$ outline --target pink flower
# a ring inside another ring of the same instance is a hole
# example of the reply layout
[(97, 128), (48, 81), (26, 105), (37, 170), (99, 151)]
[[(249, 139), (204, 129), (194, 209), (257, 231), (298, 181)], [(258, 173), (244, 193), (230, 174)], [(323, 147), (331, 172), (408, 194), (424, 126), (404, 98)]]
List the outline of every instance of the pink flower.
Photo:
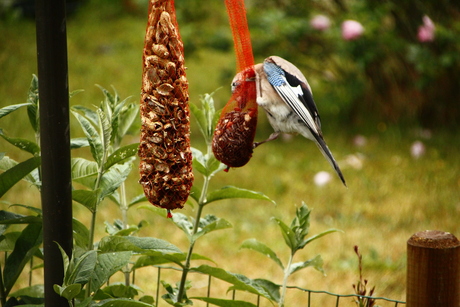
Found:
[(347, 20), (342, 23), (341, 29), (342, 27), (342, 35), (343, 39), (350, 41), (351, 40), (355, 40), (359, 38), (363, 33), (364, 31), (364, 27), (358, 21), (352, 20)]
[(418, 31), (417, 37), (419, 41), (423, 43), (427, 42), (431, 42), (434, 41), (435, 35), (435, 26), (431, 19), (427, 16), (425, 15), (423, 18), (423, 25), (419, 26)]
[(361, 135), (356, 135), (353, 139), (353, 144), (358, 147), (362, 147), (366, 145), (367, 141), (367, 138), (365, 136)]
[(416, 159), (420, 158), (421, 157), (425, 154), (426, 151), (425, 146), (421, 141), (416, 141), (411, 145), (411, 149), (410, 149), (412, 157)]
[(330, 28), (330, 21), (328, 17), (323, 15), (316, 15), (311, 19), (310, 24), (313, 28), (320, 31), (324, 31)]

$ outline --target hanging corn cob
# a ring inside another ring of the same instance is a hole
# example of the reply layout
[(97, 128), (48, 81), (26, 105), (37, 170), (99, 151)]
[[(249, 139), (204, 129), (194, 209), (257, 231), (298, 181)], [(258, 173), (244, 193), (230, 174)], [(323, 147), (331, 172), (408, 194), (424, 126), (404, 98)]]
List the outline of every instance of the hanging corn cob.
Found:
[(150, 0), (149, 7), (149, 13), (144, 46), (142, 83), (140, 107), (141, 121), (141, 134), (139, 150), (140, 164), (140, 183), (143, 187), (145, 195), (153, 205), (168, 209), (168, 216), (170, 216), (170, 210), (183, 207), (188, 197), (194, 179), (192, 171), (192, 158), (190, 146), (190, 128), (188, 98), (188, 84), (185, 73), (183, 46), (179, 33), (175, 12), (173, 0)]

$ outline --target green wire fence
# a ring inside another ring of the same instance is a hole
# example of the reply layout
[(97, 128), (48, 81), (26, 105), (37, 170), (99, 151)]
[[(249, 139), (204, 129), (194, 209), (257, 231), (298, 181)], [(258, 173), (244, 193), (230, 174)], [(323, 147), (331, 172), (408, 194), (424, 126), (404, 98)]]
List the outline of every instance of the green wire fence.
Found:
[[(352, 298), (371, 299), (376, 303), (371, 306), (379, 306), (383, 307), (386, 306), (390, 307), (392, 306), (396, 307), (405, 306), (406, 302), (383, 297), (369, 296), (354, 294), (338, 294), (327, 291), (306, 289), (301, 287), (293, 286), (288, 286), (287, 288), (301, 291), (306, 293), (307, 298), (302, 307), (314, 307), (315, 298), (317, 298), (321, 295), (327, 295), (325, 296), (335, 297), (335, 305), (330, 305), (330, 307), (336, 306), (334, 307), (354, 306), (350, 300), (346, 300), (346, 298)], [(161, 274), (162, 270), (172, 270), (181, 271), (181, 269), (179, 268), (167, 266), (153, 266), (157, 268), (156, 294), (155, 301), (155, 306), (167, 306), (167, 304), (162, 302), (160, 295), (161, 283)], [(213, 277), (208, 275), (207, 287), (206, 292), (208, 297), (210, 297)], [(260, 296), (257, 296), (256, 306), (261, 307)], [(235, 300), (236, 294), (236, 290), (232, 290), (232, 300)], [(369, 299), (368, 304), (364, 307), (371, 307)], [(380, 305), (385, 302), (385, 305)], [(205, 305), (209, 307), (209, 304)]]

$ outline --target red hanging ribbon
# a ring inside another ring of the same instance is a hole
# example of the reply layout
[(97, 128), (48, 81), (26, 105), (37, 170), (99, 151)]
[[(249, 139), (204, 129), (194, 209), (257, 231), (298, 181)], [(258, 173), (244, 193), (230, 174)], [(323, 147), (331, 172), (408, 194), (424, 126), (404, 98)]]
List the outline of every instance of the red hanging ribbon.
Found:
[(254, 65), (254, 60), (249, 30), (246, 16), (246, 12), (244, 0), (225, 0), (228, 15), (233, 37), (235, 51), (237, 59), (237, 71), (241, 71), (246, 68)]
[(222, 112), (214, 134), (212, 146), (213, 152), (217, 159), (229, 167), (239, 167), (244, 165), (250, 160), (253, 150), (253, 143), (256, 131), (257, 119), (256, 87), (255, 82), (254, 60), (249, 30), (247, 22), (244, 0), (225, 0), (228, 15), (232, 31), (237, 63), (238, 78), (235, 78), (233, 86), (234, 90), (230, 99), (227, 103)]

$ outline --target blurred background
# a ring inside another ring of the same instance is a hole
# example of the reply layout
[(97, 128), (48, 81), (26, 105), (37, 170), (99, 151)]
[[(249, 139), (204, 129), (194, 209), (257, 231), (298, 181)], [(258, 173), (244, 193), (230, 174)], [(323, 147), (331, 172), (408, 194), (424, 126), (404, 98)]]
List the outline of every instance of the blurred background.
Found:
[[(256, 63), (271, 55), (281, 56), (298, 66), (310, 83), (321, 116), (323, 133), (347, 180), (348, 189), (343, 187), (313, 143), (299, 136), (280, 139), (257, 148), (250, 163), (244, 167), (217, 174), (211, 186), (234, 185), (263, 192), (276, 201), (278, 206), (250, 201), (223, 202), (205, 210), (232, 221), (234, 231), (223, 231), (196, 251), (212, 258), (224, 268), (253, 278), (280, 274), (260, 256), (248, 251), (237, 251), (240, 242), (253, 237), (282, 250), (282, 238), (270, 217), (274, 216), (290, 220), (301, 201), (313, 208), (312, 234), (332, 227), (342, 229), (344, 234), (334, 234), (316, 242), (304, 252), (304, 257), (323, 254), (327, 278), (316, 272), (292, 276), (290, 283), (303, 287), (349, 294), (357, 280), (357, 260), (353, 252), (353, 245), (359, 245), (363, 256), (365, 277), (376, 287), (376, 295), (405, 300), (405, 251), (407, 239), (415, 232), (427, 229), (439, 229), (460, 236), (460, 134), (460, 1), (390, 0), (383, 1), (361, 0), (298, 1), (290, 0), (247, 0), (247, 14)], [(67, 27), (70, 90), (86, 90), (71, 99), (71, 105), (97, 106), (103, 97), (97, 84), (109, 89), (112, 85), (120, 96), (138, 100), (141, 86), (142, 51), (147, 17), (148, 0), (69, 0)], [(175, 0), (177, 17), (184, 45), (191, 103), (199, 104), (200, 95), (213, 92), (217, 108), (223, 107), (230, 96), (230, 83), (235, 73), (236, 62), (224, 1)], [(33, 1), (0, 0), (0, 107), (25, 102), (30, 81), (37, 68)], [(132, 208), (133, 224), (144, 218), (152, 225), (143, 234), (166, 239), (179, 246), (187, 244), (167, 221)], [(25, 109), (0, 119), (0, 126), (8, 136), (35, 138), (25, 127)], [(36, 192), (25, 185), (16, 187), (3, 198), (9, 202), (40, 206)], [(272, 132), (261, 111), (256, 139), (264, 139)], [(0, 150), (19, 161), (27, 157), (2, 140)], [(203, 149), (204, 144), (192, 118), (192, 146)], [(128, 193), (133, 197), (141, 192), (134, 170)], [(103, 221), (117, 218), (107, 200), (100, 230), (104, 231)], [(138, 142), (138, 127), (134, 127), (130, 142)], [(75, 204), (75, 216), (84, 220), (84, 212)], [(74, 122), (72, 137), (83, 136)], [(76, 155), (89, 155), (88, 151), (78, 151)], [(184, 212), (191, 212), (195, 209), (188, 205)]]

